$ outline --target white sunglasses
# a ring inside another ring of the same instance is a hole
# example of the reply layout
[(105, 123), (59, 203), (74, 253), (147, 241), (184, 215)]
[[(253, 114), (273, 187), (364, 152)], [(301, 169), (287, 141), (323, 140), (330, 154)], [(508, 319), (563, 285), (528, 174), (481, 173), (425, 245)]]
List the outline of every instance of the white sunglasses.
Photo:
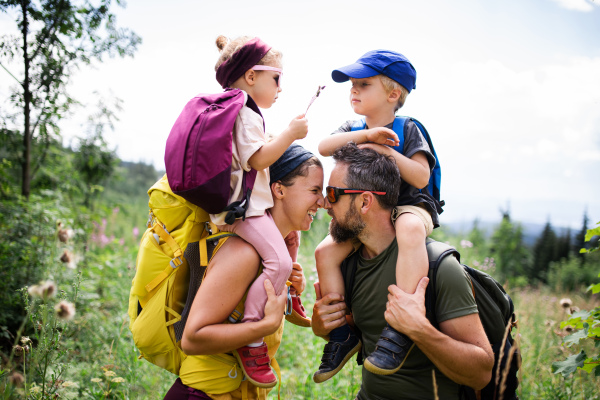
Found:
[(279, 73), (279, 76), (275, 79), (278, 88), (281, 88), (281, 83), (283, 72), (284, 71), (280, 68), (262, 65), (256, 65), (249, 69), (258, 70), (263, 70), (274, 71)]

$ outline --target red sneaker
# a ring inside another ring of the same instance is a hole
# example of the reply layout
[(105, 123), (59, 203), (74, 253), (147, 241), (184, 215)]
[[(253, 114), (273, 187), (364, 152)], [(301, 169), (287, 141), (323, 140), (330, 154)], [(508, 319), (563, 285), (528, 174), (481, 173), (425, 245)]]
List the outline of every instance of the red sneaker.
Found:
[(277, 383), (277, 378), (271, 369), (270, 364), (270, 359), (267, 346), (264, 341), (261, 346), (257, 347), (244, 346), (234, 351), (234, 355), (237, 359), (247, 379), (254, 385), (261, 388), (269, 388), (274, 387)]
[(299, 295), (291, 297), (292, 301), (292, 312), (290, 315), (286, 315), (286, 320), (298, 326), (305, 327), (311, 327), (311, 319), (307, 317), (305, 309), (301, 302)]

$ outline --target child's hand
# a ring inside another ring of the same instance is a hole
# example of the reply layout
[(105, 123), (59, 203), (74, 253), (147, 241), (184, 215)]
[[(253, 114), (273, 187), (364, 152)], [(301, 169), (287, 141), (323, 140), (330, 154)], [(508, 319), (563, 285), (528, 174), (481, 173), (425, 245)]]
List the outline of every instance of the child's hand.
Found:
[(395, 146), (399, 145), (399, 140), (397, 134), (392, 130), (388, 128), (382, 127), (374, 128), (365, 130), (366, 138), (367, 142), (390, 146)]
[(388, 155), (392, 155), (392, 154), (394, 150), (390, 147), (379, 144), (369, 143), (362, 143), (357, 146), (361, 149), (368, 148), (373, 150), (381, 154)]
[(294, 261), (292, 271), (289, 280), (292, 284), (291, 286), (295, 289), (297, 294), (301, 294), (304, 290), (306, 286), (306, 279), (304, 275), (303, 270), (300, 264)]
[(289, 123), (288, 130), (289, 132), (295, 140), (302, 139), (306, 137), (308, 132), (308, 121), (303, 114), (298, 116)]
[(293, 262), (297, 262), (297, 257), (298, 251), (300, 244), (300, 238), (301, 236), (300, 231), (291, 231), (288, 235), (284, 240), (291, 258)]

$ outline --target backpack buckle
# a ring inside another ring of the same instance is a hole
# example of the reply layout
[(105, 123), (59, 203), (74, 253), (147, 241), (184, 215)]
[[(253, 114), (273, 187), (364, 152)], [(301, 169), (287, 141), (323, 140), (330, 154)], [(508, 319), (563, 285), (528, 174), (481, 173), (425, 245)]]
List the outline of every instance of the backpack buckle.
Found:
[(237, 309), (235, 309), (228, 318), (229, 322), (230, 322), (233, 324), (234, 324), (240, 321), (242, 315), (241, 314)]
[(205, 222), (205, 231), (208, 232), (209, 236), (213, 234), (212, 228), (211, 227), (210, 222), (206, 221), (208, 222)]
[(183, 261), (181, 257), (179, 257), (181, 256), (173, 258), (170, 262), (170, 266), (174, 269), (178, 268), (179, 266), (183, 264)]
[(290, 290), (290, 286), (288, 286), (287, 289), (287, 302), (286, 309), (284, 315), (291, 315), (293, 310), (292, 298), (291, 297)]

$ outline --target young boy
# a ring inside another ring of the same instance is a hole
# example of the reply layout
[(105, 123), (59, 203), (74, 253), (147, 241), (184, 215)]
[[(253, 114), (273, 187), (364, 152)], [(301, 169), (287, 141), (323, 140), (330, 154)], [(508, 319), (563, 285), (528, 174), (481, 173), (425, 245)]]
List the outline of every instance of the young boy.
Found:
[[(419, 280), (428, 273), (428, 260), (425, 239), (439, 225), (435, 199), (425, 191), (418, 190), (427, 186), (435, 162), (435, 158), (422, 134), (414, 122), (408, 120), (404, 131), (401, 126), (398, 132), (404, 132), (404, 145), (401, 153), (390, 147), (399, 145), (398, 135), (393, 131), (395, 112), (402, 107), (410, 91), (415, 88), (416, 72), (409, 60), (401, 54), (385, 50), (375, 50), (365, 54), (355, 63), (333, 71), (331, 76), (336, 83), (351, 80), (350, 103), (356, 113), (365, 117), (363, 121), (348, 121), (335, 132), (321, 141), (318, 151), (324, 156), (330, 156), (335, 149), (351, 141), (395, 158), (402, 178), (401, 193), (397, 207), (392, 214), (398, 245), (398, 257), (396, 269), (396, 280), (398, 287), (409, 293), (414, 293)], [(346, 294), (340, 267), (341, 262), (352, 252), (354, 245), (351, 241), (336, 243), (328, 235), (318, 247), (315, 254), (322, 297), (330, 293)], [(414, 343), (406, 336), (387, 325), (384, 329), (374, 351), (365, 361), (365, 368), (374, 374), (387, 375), (399, 370)], [(318, 371), (312, 376), (315, 382), (320, 383), (334, 376), (361, 347), (361, 341), (347, 324), (332, 331)], [(336, 201), (335, 196), (329, 201)]]

